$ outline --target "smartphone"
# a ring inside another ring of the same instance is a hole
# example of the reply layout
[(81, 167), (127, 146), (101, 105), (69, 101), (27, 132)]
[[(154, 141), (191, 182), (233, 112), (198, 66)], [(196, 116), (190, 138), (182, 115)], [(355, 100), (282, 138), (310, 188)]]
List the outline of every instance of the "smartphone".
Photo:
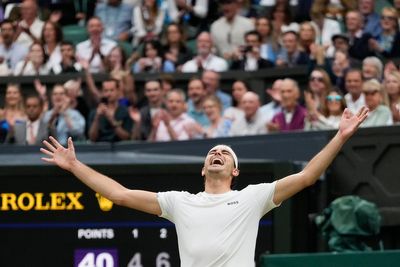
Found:
[(108, 104), (108, 98), (106, 97), (101, 97), (100, 102), (104, 104)]

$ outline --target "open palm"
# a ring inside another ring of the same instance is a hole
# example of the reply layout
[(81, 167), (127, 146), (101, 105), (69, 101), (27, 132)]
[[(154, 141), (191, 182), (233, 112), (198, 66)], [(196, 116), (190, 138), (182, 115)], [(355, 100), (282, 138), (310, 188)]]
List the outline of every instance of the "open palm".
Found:
[(46, 162), (55, 164), (62, 168), (66, 170), (70, 170), (74, 162), (76, 162), (76, 157), (73, 142), (71, 137), (68, 138), (68, 147), (66, 148), (61, 145), (53, 136), (49, 136), (50, 142), (45, 140), (43, 143), (47, 149), (41, 147), (40, 151), (50, 157), (42, 157), (42, 160)]
[(342, 116), (339, 126), (339, 131), (343, 137), (348, 138), (356, 131), (361, 123), (367, 118), (369, 110), (365, 107), (362, 107), (356, 115), (353, 114), (346, 108), (343, 113)]

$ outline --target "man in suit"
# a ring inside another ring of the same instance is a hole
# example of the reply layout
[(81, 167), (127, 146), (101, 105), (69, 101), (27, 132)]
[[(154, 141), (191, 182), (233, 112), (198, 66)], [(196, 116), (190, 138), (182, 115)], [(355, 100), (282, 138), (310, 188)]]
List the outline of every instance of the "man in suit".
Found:
[(262, 69), (273, 67), (273, 63), (271, 61), (261, 58), (260, 52), (261, 48), (262, 38), (258, 32), (254, 30), (255, 31), (250, 31), (246, 33), (244, 38), (246, 45), (239, 48), (239, 50), (236, 54), (237, 59), (232, 62), (231, 69), (236, 70), (254, 71)]
[(42, 118), (43, 107), (44, 105), (43, 100), (37, 95), (31, 95), (26, 98), (25, 103), (26, 109), (27, 121), (19, 121), (15, 124), (14, 129), (14, 143), (24, 145), (39, 145), (42, 141), (48, 137), (48, 130), (47, 123), (44, 122)]

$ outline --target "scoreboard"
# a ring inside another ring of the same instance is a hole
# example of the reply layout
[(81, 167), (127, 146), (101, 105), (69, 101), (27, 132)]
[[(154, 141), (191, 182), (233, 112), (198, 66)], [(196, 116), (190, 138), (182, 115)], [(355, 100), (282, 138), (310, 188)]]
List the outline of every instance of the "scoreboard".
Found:
[[(2, 244), (0, 251), (1, 266), (42, 266), (107, 267), (115, 266), (134, 267), (155, 266), (159, 267), (180, 266), (178, 247), (175, 229), (172, 223), (162, 218), (115, 205), (87, 187), (69, 173), (55, 167), (41, 164), (37, 166), (0, 167), (0, 233)], [(156, 192), (172, 190), (183, 190), (195, 193), (203, 190), (203, 178), (199, 175), (203, 163), (168, 164), (121, 164), (92, 166), (97, 170), (110, 176), (128, 188), (142, 189)], [(239, 189), (252, 183), (269, 182), (275, 178), (277, 169), (274, 163), (249, 163), (241, 163), (241, 174), (239, 180)], [(273, 250), (273, 211), (260, 221), (255, 260), (264, 252)]]

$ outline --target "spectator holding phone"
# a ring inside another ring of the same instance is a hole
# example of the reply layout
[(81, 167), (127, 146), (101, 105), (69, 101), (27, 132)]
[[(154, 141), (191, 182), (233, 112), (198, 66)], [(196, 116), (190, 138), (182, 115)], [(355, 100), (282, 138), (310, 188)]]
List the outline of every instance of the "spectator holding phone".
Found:
[(89, 139), (93, 142), (115, 142), (123, 140), (128, 140), (130, 137), (130, 132), (132, 128), (132, 122), (128, 110), (125, 106), (119, 105), (118, 101), (120, 92), (119, 83), (117, 80), (109, 79), (103, 82), (100, 102), (96, 109), (92, 111), (89, 117)]

